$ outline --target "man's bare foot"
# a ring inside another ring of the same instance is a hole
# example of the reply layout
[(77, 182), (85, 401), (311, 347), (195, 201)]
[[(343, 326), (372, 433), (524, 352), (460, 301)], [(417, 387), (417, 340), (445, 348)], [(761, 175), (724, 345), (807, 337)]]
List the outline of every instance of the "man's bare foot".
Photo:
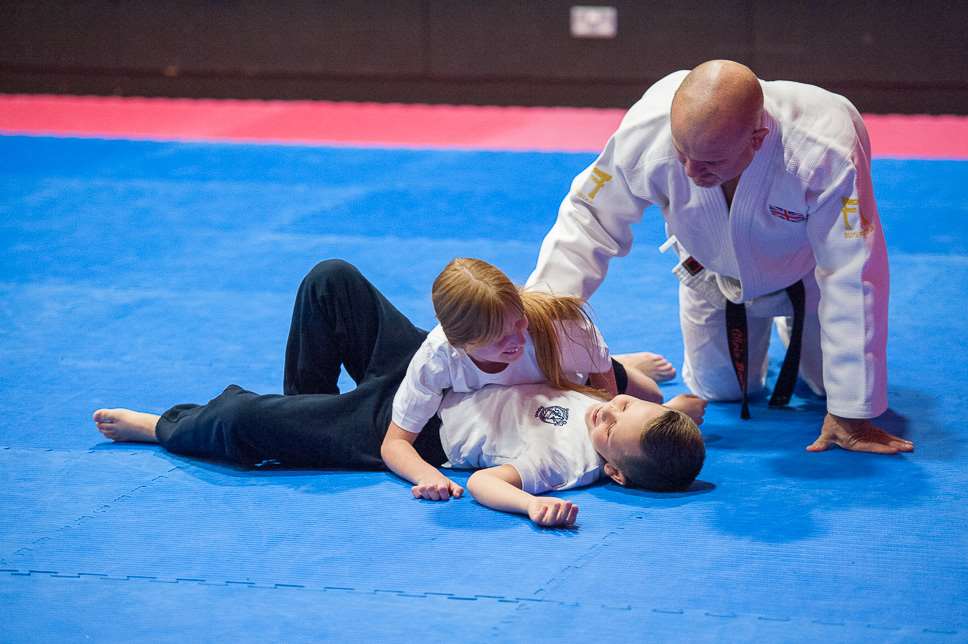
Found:
[(98, 429), (105, 437), (118, 442), (157, 442), (155, 428), (160, 416), (121, 408), (114, 409), (100, 409), (94, 412), (93, 419)]
[(652, 379), (657, 382), (664, 382), (673, 379), (676, 375), (676, 370), (672, 364), (663, 356), (658, 354), (647, 352), (636, 353), (614, 356), (615, 359), (628, 369), (637, 369)]

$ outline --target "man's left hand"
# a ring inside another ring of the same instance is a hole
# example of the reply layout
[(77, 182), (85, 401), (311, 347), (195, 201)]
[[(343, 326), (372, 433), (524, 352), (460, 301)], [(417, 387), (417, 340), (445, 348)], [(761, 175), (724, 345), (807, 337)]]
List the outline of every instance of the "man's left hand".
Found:
[(868, 419), (847, 419), (828, 413), (824, 420), (819, 437), (805, 449), (814, 452), (824, 451), (833, 445), (849, 450), (885, 454), (895, 454), (899, 452), (910, 452), (914, 450), (914, 443), (887, 433), (876, 426)]

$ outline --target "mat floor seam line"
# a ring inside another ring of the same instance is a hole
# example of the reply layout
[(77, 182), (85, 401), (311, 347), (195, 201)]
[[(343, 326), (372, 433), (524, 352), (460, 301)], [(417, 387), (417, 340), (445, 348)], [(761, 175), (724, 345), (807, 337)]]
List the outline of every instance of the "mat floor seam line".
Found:
[[(569, 563), (560, 568), (554, 575), (542, 584), (534, 593), (535, 595), (545, 592), (546, 589), (557, 581), (570, 569), (578, 570), (583, 568), (588, 562), (604, 548), (608, 546), (606, 543), (611, 536), (617, 535), (620, 531), (624, 530), (624, 524), (605, 533), (600, 540), (594, 543), (586, 550), (577, 556)], [(637, 509), (627, 520), (633, 519), (641, 512)]]
[(100, 505), (88, 513), (83, 514), (64, 525), (53, 529), (47, 533), (37, 537), (27, 545), (21, 546), (10, 555), (0, 556), (0, 563), (9, 563), (7, 556), (14, 558), (35, 550), (31, 546), (38, 545), (80, 525), (83, 521), (96, 519), (97, 515), (109, 511), (113, 504), (130, 497), (133, 493), (140, 489), (145, 488), (161, 479), (167, 478), (167, 475), (179, 467), (175, 466), (164, 474), (158, 475), (107, 502)]
[(732, 612), (718, 612), (699, 609), (670, 609), (622, 604), (588, 603), (529, 597), (509, 597), (483, 594), (471, 595), (431, 591), (419, 593), (381, 589), (368, 590), (342, 586), (324, 586), (316, 587), (294, 584), (230, 580), (218, 581), (197, 578), (177, 577), (171, 580), (149, 575), (111, 575), (104, 573), (64, 573), (53, 570), (0, 568), (0, 573), (6, 573), (12, 577), (28, 577), (62, 579), (79, 579), (86, 577), (107, 581), (180, 584), (188, 583), (206, 586), (248, 588), (253, 589), (328, 592), (344, 592), (359, 595), (390, 595), (406, 599), (431, 599), (466, 601), (491, 600), (497, 603), (517, 603), (519, 607), (531, 604), (548, 604), (572, 608), (592, 608), (676, 616), (684, 616), (688, 613), (695, 613), (708, 618), (720, 620), (731, 620), (743, 618), (786, 623), (807, 622), (819, 625), (841, 627), (853, 625), (874, 631), (895, 632), (910, 630), (943, 635), (959, 635), (960, 629), (939, 626), (882, 624), (846, 620), (835, 622), (816, 619), (779, 616), (769, 616)]
[[(125, 457), (147, 455), (165, 455), (164, 449), (143, 449), (135, 450), (115, 449), (107, 450), (94, 447), (82, 448), (69, 448), (47, 447), (0, 445), (0, 451), (11, 451), (38, 452), (65, 454), (79, 454), (96, 455), (109, 454), (113, 456)], [(175, 465), (166, 472), (170, 472), (176, 469), (181, 469), (181, 465)], [(0, 287), (5, 286), (1, 282)]]

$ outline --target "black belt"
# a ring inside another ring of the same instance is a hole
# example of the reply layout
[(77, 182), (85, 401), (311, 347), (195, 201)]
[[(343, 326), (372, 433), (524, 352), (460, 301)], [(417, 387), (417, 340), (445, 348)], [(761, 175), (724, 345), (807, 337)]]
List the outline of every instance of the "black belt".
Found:
[[(788, 348), (769, 403), (769, 407), (782, 407), (789, 403), (797, 377), (802, 344), (805, 306), (805, 290), (802, 280), (785, 289), (794, 310), (794, 321)], [(746, 308), (744, 304), (737, 304), (727, 300), (725, 317), (729, 353), (742, 395), (741, 419), (750, 419), (748, 403), (748, 338)]]

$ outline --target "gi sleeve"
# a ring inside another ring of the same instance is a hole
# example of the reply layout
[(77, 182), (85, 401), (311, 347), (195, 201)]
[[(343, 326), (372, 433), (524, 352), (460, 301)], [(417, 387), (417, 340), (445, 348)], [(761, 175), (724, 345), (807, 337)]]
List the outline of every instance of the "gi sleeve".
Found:
[(431, 345), (428, 338), (416, 352), (409, 365), (405, 376), (394, 398), (392, 413), (392, 421), (407, 432), (420, 433), (424, 426), (439, 410), (445, 390), (451, 387), (450, 373), (445, 357), (440, 355)]
[[(560, 205), (557, 220), (542, 243), (536, 268), (527, 281), (527, 285), (560, 295), (576, 295), (586, 299), (594, 293), (606, 275), (608, 263), (612, 257), (627, 255), (633, 240), (631, 225), (638, 222), (649, 202), (633, 193), (627, 174), (632, 173), (638, 158), (636, 154), (619, 154), (619, 148), (630, 148), (631, 141), (622, 142), (625, 136), (621, 128), (610, 140), (596, 161), (574, 179), (568, 194)], [(621, 157), (633, 159), (630, 163), (622, 163)]]
[[(820, 193), (807, 225), (809, 240), (816, 259), (815, 273), (821, 296), (819, 311), (824, 382), (829, 413), (848, 418), (873, 418), (884, 412), (887, 406), (886, 346), (889, 286), (889, 272), (885, 242), (874, 197), (870, 169), (869, 143), (859, 114), (854, 121), (857, 134), (850, 158), (829, 174), (827, 188)], [(817, 172), (823, 175), (827, 170), (822, 163)]]

